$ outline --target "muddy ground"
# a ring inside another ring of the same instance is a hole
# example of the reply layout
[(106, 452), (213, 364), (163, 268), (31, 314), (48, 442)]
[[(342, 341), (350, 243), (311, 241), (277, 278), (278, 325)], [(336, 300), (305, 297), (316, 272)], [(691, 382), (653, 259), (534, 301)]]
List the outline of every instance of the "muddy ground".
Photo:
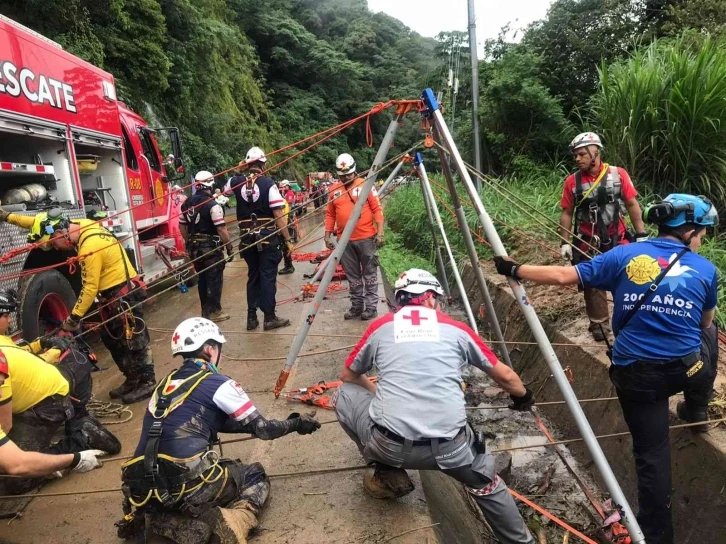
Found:
[[(361, 470), (328, 474), (274, 478), (271, 495), (252, 543), (266, 544), (377, 543), (418, 543), (451, 542), (439, 539), (432, 525), (439, 521), (441, 512), (429, 512), (417, 473), (412, 473), (418, 489), (401, 501), (383, 502), (368, 498), (361, 489)], [(305, 315), (303, 304), (292, 300), (316, 265), (296, 262), (296, 274), (279, 277), (278, 296), (280, 315), (293, 321), (293, 327), (268, 333), (250, 334), (244, 331), (246, 266), (238, 259), (225, 270), (224, 308), (233, 318), (220, 324), (227, 337), (221, 370), (239, 381), (266, 417), (283, 418), (305, 406), (280, 399), (275, 401), (271, 391), (297, 329)], [(0, 541), (19, 544), (45, 542), (96, 544), (118, 542), (113, 523), (121, 518), (120, 493), (116, 491), (85, 495), (83, 491), (119, 488), (120, 461), (114, 461), (91, 473), (71, 476), (45, 485), (43, 492), (79, 492), (70, 496), (34, 499), (20, 518), (0, 521)], [(254, 440), (223, 446), (224, 456), (261, 462), (271, 475), (363, 465), (359, 452), (336, 423), (331, 423), (312, 436), (290, 436), (271, 442)], [(510, 486), (586, 533), (594, 529), (592, 509), (552, 447), (515, 452), (512, 456)], [(342, 320), (348, 305), (345, 291), (331, 295), (322, 307), (302, 352), (328, 352), (301, 359), (287, 387), (300, 387), (336, 378), (347, 352), (365, 330), (366, 323)], [(147, 303), (146, 317), (151, 333), (158, 379), (177, 367), (169, 352), (170, 333), (181, 320), (198, 314), (198, 299), (195, 287), (185, 294), (175, 289)], [(530, 413), (516, 413), (504, 408), (469, 412), (470, 423), (491, 435), (487, 447), (494, 450), (547, 442)], [(507, 405), (508, 397), (492, 387), (482, 372), (474, 371), (469, 377), (468, 405)], [(94, 375), (95, 396), (105, 401), (109, 390), (123, 381), (104, 348), (99, 347), (100, 365), (106, 369)], [(110, 427), (123, 442), (122, 457), (131, 455), (136, 445), (145, 403), (133, 405), (133, 420)], [(534, 531), (541, 526), (549, 542), (562, 542), (564, 531), (523, 505), (520, 509)], [(598, 498), (603, 498), (584, 468), (568, 458)], [(334, 422), (334, 412), (318, 410), (318, 419), (323, 422)], [(302, 250), (308, 252), (323, 250), (320, 240)], [(387, 311), (382, 286), (379, 313)], [(557, 428), (544, 416), (545, 425), (557, 436)], [(323, 234), (309, 227), (312, 240)], [(473, 510), (460, 515), (473, 517)]]

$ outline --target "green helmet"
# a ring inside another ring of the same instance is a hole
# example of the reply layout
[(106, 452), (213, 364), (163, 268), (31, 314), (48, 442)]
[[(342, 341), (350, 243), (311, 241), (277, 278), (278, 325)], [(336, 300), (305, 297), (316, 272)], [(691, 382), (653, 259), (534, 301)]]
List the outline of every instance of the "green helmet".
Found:
[[(62, 215), (62, 210), (57, 207), (46, 212), (38, 213), (35, 217), (34, 223), (27, 237), (28, 243), (35, 243), (48, 241), (58, 230), (64, 230), (69, 228), (69, 220)], [(51, 247), (47, 244), (43, 244), (39, 247), (47, 252)]]

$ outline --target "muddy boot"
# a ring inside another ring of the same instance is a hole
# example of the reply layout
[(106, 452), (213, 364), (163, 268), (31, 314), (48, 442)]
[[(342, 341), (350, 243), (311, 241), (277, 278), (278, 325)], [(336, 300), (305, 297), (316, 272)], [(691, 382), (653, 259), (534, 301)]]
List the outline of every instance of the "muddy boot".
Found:
[(173, 513), (156, 513), (152, 515), (151, 524), (151, 531), (158, 535), (169, 539), (178, 544), (195, 544), (206, 543), (211, 538), (212, 532), (210, 525), (200, 519), (196, 519)]
[(344, 320), (349, 320), (357, 318), (361, 316), (363, 312), (363, 308), (357, 308), (351, 307), (344, 315)]
[(84, 440), (87, 444), (87, 449), (96, 449), (101, 450), (110, 455), (117, 455), (121, 450), (121, 444), (117, 437), (112, 433), (97, 419), (90, 414), (81, 420), (80, 431)]
[(365, 491), (372, 497), (378, 499), (393, 499), (402, 497), (412, 492), (416, 488), (404, 469), (392, 467), (379, 463), (375, 463), (364, 471), (363, 482)]
[(118, 387), (112, 389), (109, 393), (109, 397), (112, 399), (116, 399), (121, 398), (129, 393), (135, 389), (137, 385), (137, 379), (127, 377), (124, 383)]
[(264, 331), (285, 327), (290, 325), (290, 320), (281, 318), (273, 315), (274, 316), (265, 316), (265, 320), (263, 326)]
[(588, 330), (592, 333), (593, 339), (597, 342), (604, 342), (608, 336), (606, 336), (610, 331), (610, 327), (605, 323), (595, 323), (591, 322)]
[(222, 311), (223, 310), (218, 310), (220, 311), (213, 312), (208, 315), (207, 319), (208, 319), (216, 323), (217, 322), (221, 322), (230, 319), (230, 316)]
[(220, 544), (246, 544), (250, 531), (257, 527), (258, 522), (255, 508), (246, 501), (241, 501), (228, 508), (216, 507), (199, 517), (210, 525), (213, 534), (219, 538)]
[(295, 272), (295, 268), (294, 268), (291, 263), (289, 266), (286, 266), (279, 270), (278, 274), (281, 275), (286, 275), (291, 274)]
[(377, 317), (377, 311), (374, 309), (371, 310), (367, 309), (361, 313), (360, 318), (363, 321), (365, 321), (373, 319)]
[(154, 375), (140, 378), (135, 388), (121, 398), (122, 403), (127, 404), (132, 404), (151, 397), (156, 387), (156, 383)]
[[(707, 422), (708, 420), (707, 409), (704, 407), (693, 408), (688, 406), (685, 400), (680, 400), (677, 405), (677, 416), (682, 420), (688, 423)], [(695, 433), (703, 433), (708, 432), (709, 428), (707, 424), (690, 427), (690, 430)]]
[(247, 330), (253, 330), (258, 328), (259, 326), (259, 322), (256, 314), (257, 313), (253, 314), (248, 313), (247, 322)]

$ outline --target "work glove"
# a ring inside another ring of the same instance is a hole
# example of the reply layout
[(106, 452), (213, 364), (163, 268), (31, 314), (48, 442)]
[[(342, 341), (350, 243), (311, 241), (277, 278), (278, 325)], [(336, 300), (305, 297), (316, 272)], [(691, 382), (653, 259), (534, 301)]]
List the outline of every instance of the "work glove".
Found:
[(647, 241), (650, 235), (646, 232), (635, 233), (635, 240), (636, 242), (640, 242)]
[(80, 321), (76, 320), (72, 315), (69, 315), (63, 322), (61, 326), (62, 330), (69, 332), (77, 332), (80, 328)]
[(10, 214), (10, 212), (7, 212), (1, 208), (0, 209), (0, 222), (4, 222), (7, 221), (8, 217)]
[(301, 416), (299, 413), (295, 412), (289, 415), (287, 419), (297, 419), (298, 422), (297, 429), (298, 434), (304, 435), (311, 434), (319, 429), (321, 425), (318, 421), (311, 417), (307, 416)]
[(232, 262), (234, 259), (235, 254), (234, 253), (234, 249), (230, 247), (228, 247), (227, 250), (227, 254), (228, 256), (226, 260), (228, 262)]
[(509, 257), (494, 256), (494, 262), (498, 273), (505, 276), (514, 278), (519, 279), (516, 273), (517, 269), (519, 268), (520, 264)]
[(377, 234), (375, 238), (375, 243), (377, 248), (381, 248), (385, 245), (385, 241), (384, 236), (383, 234)]
[(72, 338), (65, 336), (54, 336), (50, 337), (40, 337), (40, 345), (42, 350), (57, 349), (62, 353), (69, 349), (72, 342)]
[(567, 243), (563, 243), (560, 248), (560, 252), (563, 259), (567, 261), (572, 261), (573, 257), (573, 249), (571, 244)]
[(530, 389), (525, 387), (525, 395), (521, 397), (517, 397), (513, 395), (509, 395), (512, 400), (513, 404), (509, 405), (510, 409), (518, 411), (526, 411), (535, 405), (535, 400), (533, 391)]
[(97, 458), (107, 454), (105, 451), (99, 450), (86, 450), (79, 453), (79, 459), (77, 463), (70, 467), (72, 471), (82, 473), (101, 467), (103, 463)]
[(326, 236), (324, 239), (324, 241), (326, 248), (330, 250), (334, 250), (335, 248), (335, 246), (332, 241), (330, 237)]
[(288, 239), (288, 240), (285, 241), (286, 253), (287, 254), (292, 254), (292, 253), (294, 249), (294, 245), (292, 241)]

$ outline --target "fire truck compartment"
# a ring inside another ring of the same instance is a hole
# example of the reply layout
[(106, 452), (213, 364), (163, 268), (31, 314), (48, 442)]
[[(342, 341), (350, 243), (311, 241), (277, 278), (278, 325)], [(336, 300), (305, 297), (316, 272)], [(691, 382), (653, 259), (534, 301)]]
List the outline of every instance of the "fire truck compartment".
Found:
[(5, 131), (0, 123), (0, 201), (5, 202), (8, 191), (33, 184), (41, 184), (47, 191), (47, 196), (41, 202), (37, 200), (38, 192), (32, 190), (28, 193), (21, 192), (22, 198), (15, 190), (13, 203), (17, 204), (24, 203), (28, 210), (47, 208), (62, 203), (67, 207), (76, 207), (78, 203), (74, 193), (67, 145), (65, 137), (51, 138), (27, 134), (21, 134)]
[(132, 229), (130, 214), (126, 211), (116, 216), (116, 210), (127, 210), (130, 206), (127, 189), (122, 153), (120, 147), (99, 147), (76, 142), (74, 146), (77, 162), (84, 162), (93, 161), (95, 170), (87, 168), (79, 169), (79, 176), (81, 183), (84, 204), (86, 211), (105, 211), (109, 217), (103, 224), (117, 235), (129, 235)]

